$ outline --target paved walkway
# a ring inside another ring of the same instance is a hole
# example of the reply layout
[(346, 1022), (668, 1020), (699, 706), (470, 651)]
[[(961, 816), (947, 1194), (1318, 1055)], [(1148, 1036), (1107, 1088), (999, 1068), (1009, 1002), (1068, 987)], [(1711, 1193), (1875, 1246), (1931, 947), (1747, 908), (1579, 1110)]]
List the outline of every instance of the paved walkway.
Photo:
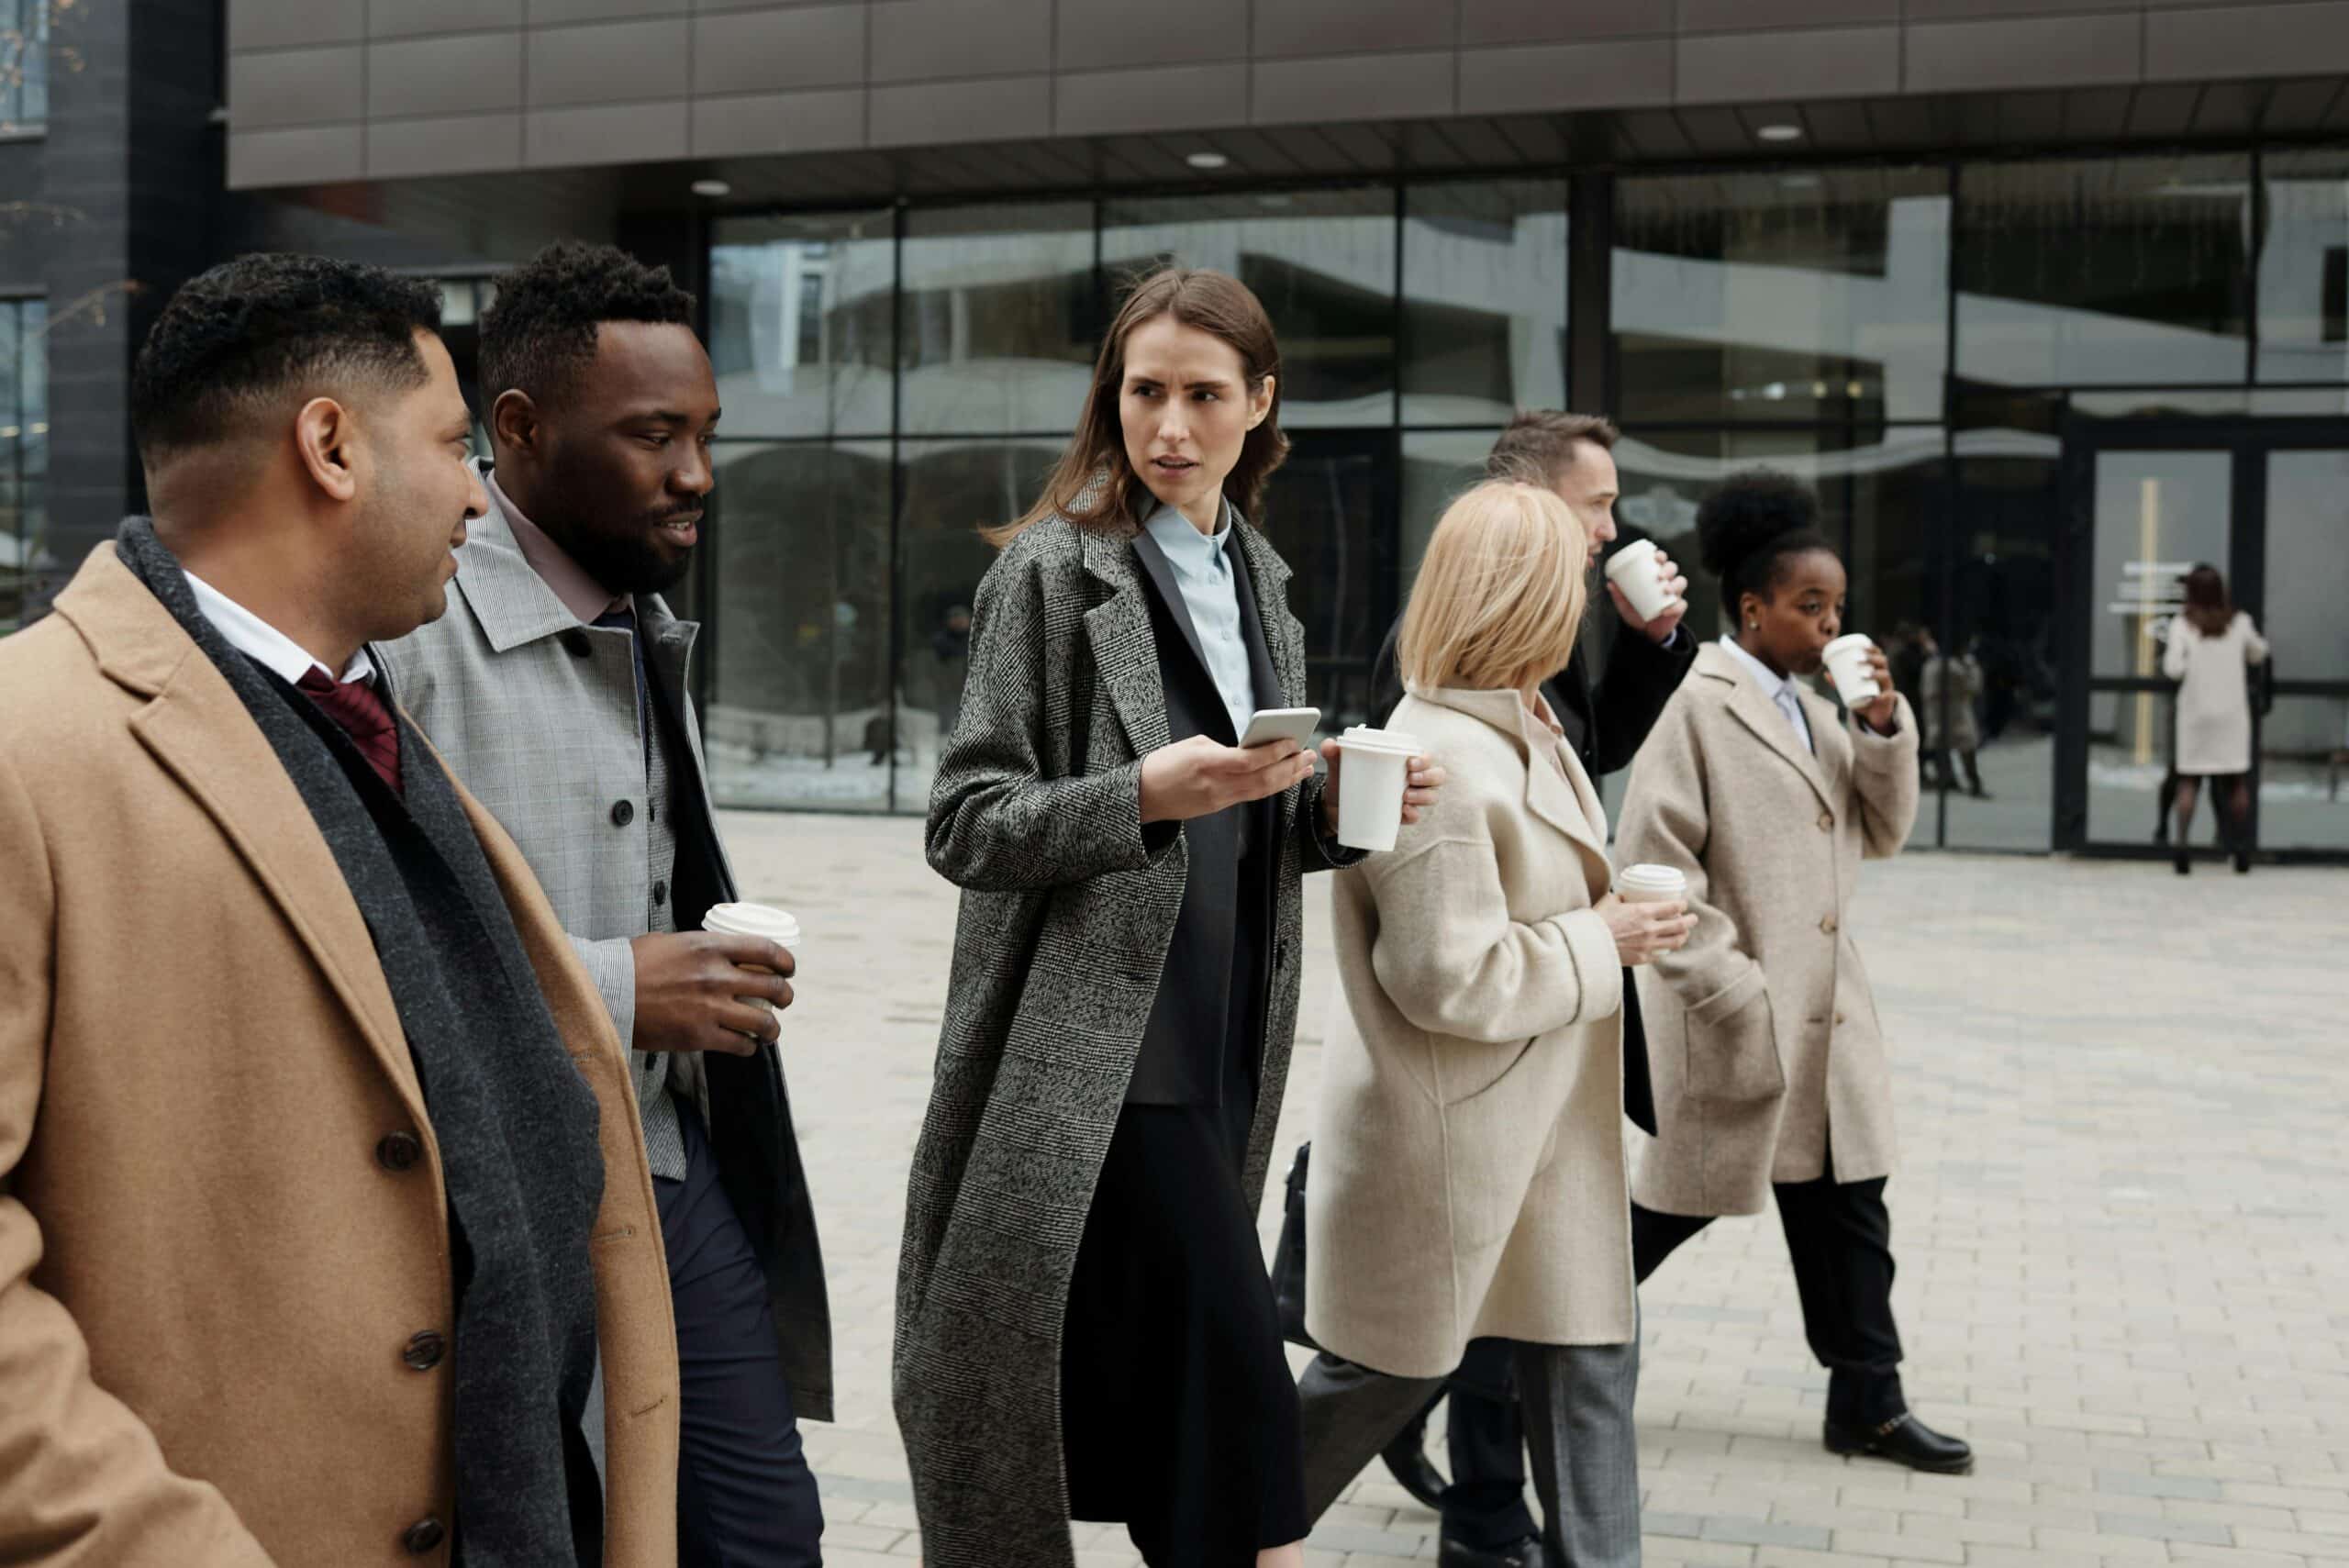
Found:
[[(1893, 1042), (1907, 1163), (1891, 1186), (1909, 1390), (1923, 1415), (1972, 1439), (1982, 1460), (1972, 1477), (1938, 1479), (1825, 1455), (1817, 1442), (1825, 1376), (1809, 1359), (1778, 1228), (1768, 1219), (1723, 1222), (1690, 1245), (1643, 1293), (1649, 1329), (1639, 1408), (1649, 1562), (1787, 1568), (2190, 1563), (2321, 1568), (2349, 1565), (2349, 873), (2297, 870), (2177, 879), (2162, 866), (1915, 854), (1871, 871), (1856, 918)], [(840, 1347), (842, 1424), (807, 1429), (828, 1499), (831, 1568), (902, 1567), (919, 1549), (886, 1386), (893, 1278), (906, 1166), (923, 1110), (952, 938), (954, 895), (922, 866), (918, 821), (738, 814), (725, 824), (749, 895), (791, 906), (806, 924), (801, 1001), (785, 1026), (794, 1095), (826, 1239)], [(1373, 1468), (1311, 1539), (1316, 1568), (1374, 1568), (1433, 1558), (1435, 1522)], [(1310, 897), (1308, 987), (1281, 1158), (1310, 1118), (1330, 971), (1325, 899)], [(1082, 1562), (1111, 1568), (1139, 1562), (1116, 1527), (1079, 1526)]]

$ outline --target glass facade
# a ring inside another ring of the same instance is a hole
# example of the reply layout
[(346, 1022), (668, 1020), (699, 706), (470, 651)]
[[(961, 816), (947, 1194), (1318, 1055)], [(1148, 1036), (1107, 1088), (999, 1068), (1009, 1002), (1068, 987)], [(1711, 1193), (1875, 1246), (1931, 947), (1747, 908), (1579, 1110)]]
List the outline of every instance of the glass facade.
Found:
[(45, 125), (48, 118), (49, 59), (52, 15), (59, 0), (0, 0), (0, 132), (35, 128)]
[[(712, 235), (710, 333), (727, 407), (724, 481), (699, 597), (713, 625), (709, 703), (720, 790), (729, 803), (919, 812), (960, 695), (971, 594), (992, 554), (975, 531), (1029, 506), (1078, 415), (1097, 340), (1128, 280), (1167, 259), (1233, 272), (1262, 297), (1281, 337), (1290, 460), (1271, 484), (1262, 524), (1297, 571), (1291, 606), (1306, 627), (1313, 700), (1334, 728), (1364, 717), (1370, 660), (1403, 599), (1432, 525), (1517, 407), (1573, 406), (1609, 413), (1623, 426), (1621, 533), (1661, 541), (1691, 573), (1693, 631), (1718, 632), (1718, 589), (1696, 569), (1695, 506), (1725, 476), (1766, 464), (1810, 483), (1853, 574), (1850, 624), (1886, 643), (1900, 684), (1921, 705), (1927, 672), (1973, 709), (1930, 726), (1951, 757), (1932, 762), (1917, 846), (2047, 851), (2079, 836), (2059, 821), (2065, 693), (2120, 632), (2099, 621), (2073, 670), (2067, 649), (2105, 566), (2065, 558), (2067, 507), (2105, 508), (2067, 490), (2065, 442), (2083, 421), (2349, 417), (2349, 150), (2297, 150), (1577, 176), (1553, 175), (953, 205), (722, 218)], [(2349, 706), (2349, 652), (2323, 645), (2277, 710), (2297, 735), (2271, 788), (2294, 804), (2349, 734), (2316, 744)], [(2266, 550), (2339, 559), (2330, 451), (2278, 460), (2270, 486), (2299, 498)], [(2104, 777), (2115, 746), (2141, 773), (2133, 700), (2102, 693), (2089, 705), (2090, 774)], [(2224, 503), (2186, 504), (2177, 528), (2225, 530)], [(2153, 812), (2151, 796), (2088, 815)], [(2292, 592), (2270, 567), (2271, 601)]]
[(0, 637), (17, 629), (61, 586), (70, 567), (50, 548), (47, 506), (47, 462), (50, 429), (47, 390), (47, 305), (39, 299), (0, 300)]

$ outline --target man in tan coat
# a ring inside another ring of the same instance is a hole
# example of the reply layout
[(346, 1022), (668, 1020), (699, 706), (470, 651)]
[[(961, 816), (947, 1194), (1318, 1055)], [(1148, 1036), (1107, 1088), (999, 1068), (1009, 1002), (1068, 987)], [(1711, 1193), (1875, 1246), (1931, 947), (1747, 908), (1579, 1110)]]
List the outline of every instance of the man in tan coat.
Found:
[[(385, 698), (365, 648), (441, 613), (455, 545), (484, 500), (465, 462), (469, 422), (428, 288), (371, 269), (296, 257), (248, 257), (190, 283), (160, 318), (134, 375), (133, 411), (154, 510), (93, 554), (47, 619), (0, 648), (0, 1562), (208, 1568), (295, 1565), (674, 1563), (676, 1368), (658, 1223), (620, 1051), (603, 1008), (521, 858)], [(576, 1427), (601, 1328), (610, 1487), (601, 1497)]]

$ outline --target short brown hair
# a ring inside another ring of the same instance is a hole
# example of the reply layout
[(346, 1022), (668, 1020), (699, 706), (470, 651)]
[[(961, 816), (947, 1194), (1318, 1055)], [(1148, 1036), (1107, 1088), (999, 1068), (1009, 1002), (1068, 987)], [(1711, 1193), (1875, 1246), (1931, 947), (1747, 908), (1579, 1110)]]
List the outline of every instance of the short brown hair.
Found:
[(1519, 412), (1497, 439), (1486, 462), (1486, 476), (1554, 486), (1561, 473), (1574, 462), (1575, 443), (1587, 441), (1605, 450), (1612, 450), (1620, 436), (1618, 428), (1605, 417), (1539, 408)]
[(1586, 606), (1586, 534), (1570, 508), (1551, 486), (1517, 480), (1486, 480), (1453, 502), (1435, 528), (1403, 619), (1398, 640), (1398, 663), (1408, 689), (1422, 693), (1446, 688), (1530, 691), (1570, 662)]

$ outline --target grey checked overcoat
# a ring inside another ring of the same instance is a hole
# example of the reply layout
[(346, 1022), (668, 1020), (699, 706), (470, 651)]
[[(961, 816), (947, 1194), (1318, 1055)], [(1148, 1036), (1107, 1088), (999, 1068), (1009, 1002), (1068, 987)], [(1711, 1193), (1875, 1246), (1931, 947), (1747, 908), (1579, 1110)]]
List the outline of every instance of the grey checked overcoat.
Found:
[[(1058, 1387), (1063, 1318), (1078, 1243), (1152, 1005), (1185, 889), (1186, 840), (1174, 825), (1140, 822), (1140, 760), (1170, 741), (1145, 581), (1126, 533), (1087, 529), (1055, 517), (1028, 528), (996, 560), (979, 587), (962, 717), (941, 759), (929, 817), (930, 865), (964, 889), (930, 1106), (913, 1163), (898, 1279), (894, 1387), (929, 1568), (1073, 1568)], [(1303, 873), (1358, 861), (1321, 836), (1319, 776), (1282, 796), (1268, 1019), (1243, 1186), (1252, 1210), (1261, 1197), (1289, 1062), (1298, 993)], [(1258, 531), (1234, 522), (1286, 706), (1305, 699), (1303, 630), (1286, 606), (1289, 570)]]

